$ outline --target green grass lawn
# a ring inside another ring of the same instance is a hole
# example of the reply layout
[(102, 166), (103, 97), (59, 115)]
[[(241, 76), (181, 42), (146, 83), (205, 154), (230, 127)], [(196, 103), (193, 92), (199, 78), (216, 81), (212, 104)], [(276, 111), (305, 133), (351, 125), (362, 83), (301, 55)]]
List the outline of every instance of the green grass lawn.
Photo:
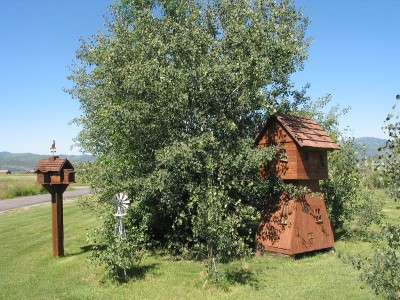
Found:
[[(95, 226), (98, 221), (88, 213), (81, 211), (75, 201), (65, 203), (64, 212), (65, 258), (52, 258), (51, 215), (50, 205), (46, 204), (22, 210), (11, 211), (0, 214), (0, 299), (286, 299), (382, 299), (373, 293), (369, 286), (358, 280), (358, 271), (341, 260), (335, 252), (320, 253), (298, 259), (267, 256), (238, 261), (224, 267), (227, 275), (228, 288), (224, 290), (213, 287), (203, 287), (205, 267), (200, 263), (191, 261), (173, 261), (169, 257), (156, 254), (147, 254), (135, 277), (125, 284), (115, 285), (104, 276), (104, 269), (87, 262), (90, 251), (85, 239), (87, 230)], [(344, 252), (371, 251), (371, 244), (363, 242), (340, 241), (335, 244), (337, 250)]]
[(384, 221), (386, 223), (392, 224), (395, 225), (400, 224), (400, 202), (396, 202), (392, 199), (390, 197), (386, 191), (384, 190), (378, 190), (376, 195), (385, 202), (385, 204), (383, 208), (383, 213), (384, 213), (386, 217)]

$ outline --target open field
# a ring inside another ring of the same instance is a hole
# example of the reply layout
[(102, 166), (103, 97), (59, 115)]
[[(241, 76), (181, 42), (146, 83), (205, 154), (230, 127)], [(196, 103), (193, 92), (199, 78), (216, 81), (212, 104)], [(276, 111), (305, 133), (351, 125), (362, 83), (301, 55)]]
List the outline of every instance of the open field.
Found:
[[(12, 211), (0, 214), (0, 299), (18, 299), (22, 298), (39, 299), (381, 299), (365, 284), (358, 280), (358, 271), (338, 257), (337, 252), (372, 254), (372, 245), (366, 242), (340, 241), (336, 243), (336, 253), (327, 252), (295, 259), (283, 257), (275, 257), (267, 256), (239, 261), (223, 267), (227, 270), (227, 290), (207, 287), (203, 288), (205, 267), (199, 262), (187, 261), (173, 261), (169, 257), (158, 254), (148, 254), (134, 277), (126, 284), (114, 285), (104, 275), (103, 268), (87, 263), (91, 248), (85, 241), (86, 232), (97, 224), (96, 219), (87, 212), (83, 212), (74, 201), (65, 205), (64, 214), (65, 244), (65, 258), (52, 258), (51, 223), (51, 214), (50, 205), (46, 204), (23, 210)], [(390, 220), (399, 221), (399, 210), (394, 202), (388, 202), (384, 209), (390, 216)]]
[(0, 199), (9, 199), (17, 197), (28, 196), (35, 195), (48, 193), (41, 185), (36, 184), (36, 174), (19, 174), (17, 175), (0, 175)]
[(390, 198), (384, 190), (378, 190), (376, 195), (385, 201), (385, 204), (383, 208), (383, 213), (384, 213), (386, 217), (384, 221), (386, 222), (384, 223), (395, 224), (400, 224), (400, 202), (396, 202)]
[[(12, 175), (0, 175), (0, 200), (6, 199), (10, 199), (18, 197), (37, 195), (42, 194), (46, 194), (48, 193), (41, 185), (36, 183), (37, 174), (14, 174)], [(83, 183), (77, 175), (77, 184), (83, 185)], [(74, 190), (73, 185), (69, 185), (67, 190)]]

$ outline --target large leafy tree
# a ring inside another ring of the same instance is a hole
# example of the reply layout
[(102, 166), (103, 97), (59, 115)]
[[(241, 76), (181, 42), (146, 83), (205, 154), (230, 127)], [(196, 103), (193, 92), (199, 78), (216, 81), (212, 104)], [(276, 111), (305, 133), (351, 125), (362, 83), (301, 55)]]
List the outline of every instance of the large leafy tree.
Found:
[(122, 0), (112, 7), (106, 30), (83, 42), (77, 53), (78, 61), (70, 77), (74, 84), (69, 92), (81, 102), (82, 115), (75, 120), (83, 128), (76, 140), (82, 149), (99, 157), (86, 174), (100, 195), (99, 203), (109, 203), (114, 192), (127, 191), (134, 200), (126, 221), (131, 232), (132, 244), (138, 247), (138, 235), (143, 243), (168, 246), (174, 252), (208, 256), (211, 269), (215, 270), (215, 261), (229, 259), (245, 253), (248, 248), (246, 241), (251, 238), (251, 229), (266, 195), (278, 191), (280, 187), (275, 180), (263, 181), (259, 176), (259, 166), (272, 158), (273, 149), (257, 150), (253, 144), (254, 137), (269, 115), (280, 109), (289, 110), (296, 107), (305, 99), (302, 93), (293, 92), (289, 76), (302, 68), (309, 42), (305, 37), (306, 19), (290, 0), (275, 1), (269, 0), (236, 1), (216, 0), (207, 1), (191, 0)]

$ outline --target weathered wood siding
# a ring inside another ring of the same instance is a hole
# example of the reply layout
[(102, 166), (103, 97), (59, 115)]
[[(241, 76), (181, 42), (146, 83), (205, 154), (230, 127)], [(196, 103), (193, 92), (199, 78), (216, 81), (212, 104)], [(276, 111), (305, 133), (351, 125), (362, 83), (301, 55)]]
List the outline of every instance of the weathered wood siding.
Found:
[(281, 151), (273, 162), (265, 167), (270, 170), (265, 170), (266, 175), (273, 173), (285, 180), (321, 180), (326, 179), (328, 175), (327, 158), (327, 151), (322, 149), (306, 148), (300, 148), (281, 125), (274, 123), (266, 130), (265, 135), (260, 139), (258, 146), (260, 147), (264, 147), (268, 145), (277, 145), (281, 147)]
[(261, 167), (261, 175), (265, 177), (276, 175), (285, 181), (296, 185), (308, 187), (314, 194), (307, 194), (298, 199), (291, 199), (285, 192), (268, 200), (264, 209), (256, 237), (257, 249), (291, 255), (334, 247), (334, 239), (325, 204), (323, 200), (318, 180), (328, 178), (327, 150), (341, 149), (319, 125), (309, 118), (284, 115), (277, 115), (271, 117), (260, 133), (256, 138), (256, 143), (260, 148), (272, 145), (278, 146), (280, 150), (273, 161)]
[[(326, 209), (323, 199), (309, 195), (304, 195), (303, 199), (296, 201), (292, 199), (288, 199), (287, 195), (282, 195), (274, 199), (270, 199), (266, 208), (262, 215), (262, 219), (260, 223), (256, 238), (258, 249), (290, 255), (295, 255), (301, 253), (330, 248), (334, 247), (334, 239)], [(284, 214), (286, 210), (288, 220), (284, 220)]]
[(328, 178), (327, 157), (327, 151), (321, 150), (314, 150), (316, 149), (309, 150), (306, 148), (301, 149), (297, 146), (298, 153), (297, 160), (297, 179), (304, 180), (322, 180)]

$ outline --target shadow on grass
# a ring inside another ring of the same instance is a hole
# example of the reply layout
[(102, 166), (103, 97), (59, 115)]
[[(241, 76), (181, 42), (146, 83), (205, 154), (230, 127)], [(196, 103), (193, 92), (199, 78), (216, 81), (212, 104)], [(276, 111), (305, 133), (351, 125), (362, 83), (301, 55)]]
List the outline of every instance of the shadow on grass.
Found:
[[(156, 269), (159, 264), (157, 263), (135, 266), (126, 269), (119, 267), (114, 267), (113, 272), (114, 276), (110, 276), (115, 282), (120, 283), (126, 283), (132, 280), (140, 280), (145, 278), (148, 273)], [(107, 249), (107, 245), (97, 244), (90, 244), (92, 245), (87, 245), (80, 247), (80, 251), (72, 253), (66, 253), (63, 257), (69, 257), (78, 256), (90, 251), (99, 250), (103, 250)]]
[[(116, 283), (120, 284), (127, 283), (130, 281), (139, 280), (145, 279), (146, 275), (157, 268), (159, 264), (157, 263), (150, 264), (136, 266), (134, 266), (125, 269), (120, 267), (116, 266), (112, 270), (109, 274), (111, 279)], [(92, 245), (87, 245), (80, 247), (80, 251), (65, 254), (64, 257), (68, 257), (77, 256), (84, 254), (84, 253), (96, 250), (101, 251), (107, 249), (107, 245), (97, 244), (90, 244)]]
[(131, 281), (141, 280), (145, 279), (146, 275), (150, 272), (156, 269), (159, 264), (157, 263), (153, 263), (147, 265), (137, 266), (125, 269), (117, 267), (119, 268), (114, 269), (114, 275), (112, 279), (117, 283), (119, 284), (123, 284), (127, 283)]
[(295, 260), (299, 260), (311, 257), (314, 257), (319, 255), (323, 255), (329, 253), (333, 253), (335, 252), (335, 248), (325, 248), (327, 249), (322, 249), (308, 252), (297, 254), (290, 257), (294, 259)]
[(94, 250), (94, 249), (99, 250), (105, 250), (107, 246), (105, 245), (86, 245), (81, 247), (80, 246), (80, 251), (75, 252), (71, 253), (67, 253), (63, 256), (66, 257), (71, 257), (81, 255), (87, 252)]
[(153, 263), (151, 264), (140, 266), (134, 267), (126, 270), (126, 276), (127, 274), (126, 282), (132, 280), (137, 280), (144, 279), (149, 272), (153, 271), (157, 268), (159, 264), (157, 263)]
[(240, 268), (239, 270), (229, 269), (225, 271), (225, 277), (227, 282), (232, 285), (236, 284), (245, 285), (249, 285), (255, 288), (259, 287), (259, 283), (258, 279), (253, 272), (249, 269)]
[(340, 240), (344, 237), (346, 236), (346, 230), (340, 229), (336, 229), (338, 230), (334, 230), (333, 235), (334, 233), (334, 240), (336, 241)]

